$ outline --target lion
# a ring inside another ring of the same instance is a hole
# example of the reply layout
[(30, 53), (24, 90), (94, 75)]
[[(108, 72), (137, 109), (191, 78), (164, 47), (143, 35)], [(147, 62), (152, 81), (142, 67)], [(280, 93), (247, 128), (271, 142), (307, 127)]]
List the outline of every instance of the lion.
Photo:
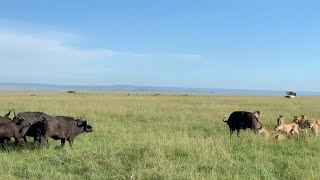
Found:
[(306, 122), (309, 127), (315, 136), (317, 136), (320, 130), (320, 124), (316, 123), (317, 122), (308, 121)]
[(257, 119), (260, 120), (261, 116), (261, 115), (260, 111), (254, 111), (254, 114)]
[(277, 119), (277, 125), (280, 125), (284, 123), (284, 116), (283, 115), (279, 115), (279, 117)]
[(284, 124), (276, 125), (275, 127), (275, 131), (280, 131), (284, 132), (288, 135), (289, 133), (296, 134), (294, 133), (298, 134), (300, 133), (300, 129), (298, 125), (299, 124), (293, 123), (289, 123), (291, 124)]
[(298, 116), (294, 116), (294, 118), (292, 122), (293, 123), (299, 124), (297, 123), (301, 120), (300, 119)]

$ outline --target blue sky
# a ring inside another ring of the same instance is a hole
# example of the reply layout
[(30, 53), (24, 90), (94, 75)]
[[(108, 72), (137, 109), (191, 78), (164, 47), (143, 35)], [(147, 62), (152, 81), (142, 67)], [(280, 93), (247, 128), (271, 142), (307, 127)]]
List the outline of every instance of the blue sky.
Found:
[(0, 82), (24, 82), (60, 84), (95, 85), (120, 85), (118, 84), (158, 86), (253, 89), (320, 91), (320, 20), (319, 1), (266, 0), (260, 1), (253, 0), (233, 1), (171, 1), (167, 0), (155, 1), (124, 1), (120, 0), (108, 1), (99, 0), (85, 1), (74, 0), (38, 1), (33, 0), (27, 1), (10, 0), (1, 2), (0, 11), (0, 59), (2, 66), (0, 73)]

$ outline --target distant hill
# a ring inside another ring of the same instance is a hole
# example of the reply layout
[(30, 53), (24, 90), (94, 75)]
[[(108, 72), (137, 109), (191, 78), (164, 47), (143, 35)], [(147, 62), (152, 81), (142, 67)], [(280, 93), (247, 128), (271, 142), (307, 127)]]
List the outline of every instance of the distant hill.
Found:
[[(27, 83), (8, 83), (0, 82), (0, 92), (9, 92), (7, 91), (14, 92), (65, 92), (69, 91), (84, 92), (120, 92), (143, 93), (166, 93), (201, 94), (218, 94), (241, 95), (265, 95), (284, 96), (286, 91), (264, 90), (235, 89), (210, 88), (192, 88), (170, 87), (144, 86), (122, 85), (100, 86), (91, 86), (69, 85), (55, 85), (49, 84)], [(297, 96), (319, 96), (320, 92), (315, 92), (297, 91)]]

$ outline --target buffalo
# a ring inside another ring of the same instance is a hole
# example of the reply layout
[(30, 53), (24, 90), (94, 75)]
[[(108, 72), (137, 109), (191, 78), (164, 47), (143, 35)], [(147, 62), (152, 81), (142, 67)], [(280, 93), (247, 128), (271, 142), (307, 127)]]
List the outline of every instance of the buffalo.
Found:
[(4, 146), (4, 141), (6, 140), (8, 141), (12, 138), (10, 137), (14, 137), (16, 145), (18, 144), (22, 144), (20, 142), (21, 136), (19, 132), (26, 127), (30, 126), (29, 125), (26, 121), (22, 120), (11, 121), (7, 119), (9, 118), (7, 117), (0, 116), (0, 142), (2, 146), (2, 148), (6, 148)]
[(43, 125), (41, 131), (42, 133), (41, 144), (47, 146), (48, 148), (48, 139), (51, 138), (55, 140), (61, 140), (61, 147), (64, 147), (66, 139), (69, 143), (71, 148), (75, 137), (81, 133), (86, 132), (92, 132), (93, 130), (92, 126), (86, 121), (80, 119), (67, 116), (61, 116), (49, 117), (43, 116), (39, 118), (41, 123), (42, 121)]
[(237, 131), (237, 136), (239, 136), (240, 129), (242, 129), (244, 130), (248, 128), (252, 129), (256, 134), (258, 131), (258, 130), (262, 129), (262, 125), (259, 121), (260, 117), (260, 112), (258, 111), (253, 112), (241, 111), (235, 111), (229, 116), (228, 120), (225, 120), (226, 117), (223, 118), (223, 121), (227, 123), (229, 127), (230, 133), (230, 138), (234, 131)]
[(36, 141), (40, 142), (40, 130), (41, 124), (39, 128), (39, 124), (38, 122), (40, 117), (48, 117), (50, 116), (42, 112), (19, 112), (13, 119), (13, 121), (20, 120), (24, 120), (29, 123), (29, 127), (26, 127), (20, 131), (21, 137), (23, 137), (24, 141), (27, 142), (26, 136), (28, 136), (33, 137), (34, 141)]

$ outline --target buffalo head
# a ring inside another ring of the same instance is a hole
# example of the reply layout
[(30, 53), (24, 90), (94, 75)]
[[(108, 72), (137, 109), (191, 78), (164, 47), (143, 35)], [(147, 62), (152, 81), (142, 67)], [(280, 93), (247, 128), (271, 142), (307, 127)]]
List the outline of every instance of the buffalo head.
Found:
[(80, 120), (77, 122), (77, 126), (79, 127), (83, 127), (85, 132), (92, 132), (93, 131), (93, 127), (86, 121)]

